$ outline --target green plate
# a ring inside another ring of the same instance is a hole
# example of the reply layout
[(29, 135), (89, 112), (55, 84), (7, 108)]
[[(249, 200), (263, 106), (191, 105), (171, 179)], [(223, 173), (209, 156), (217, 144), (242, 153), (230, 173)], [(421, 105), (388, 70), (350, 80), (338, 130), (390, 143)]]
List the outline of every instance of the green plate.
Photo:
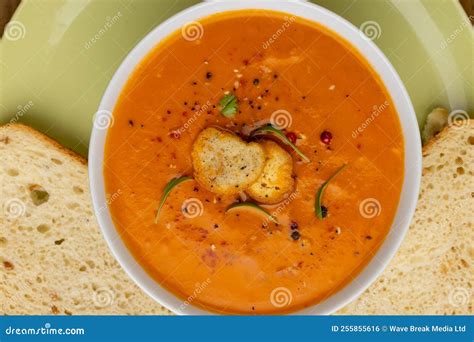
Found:
[[(109, 80), (124, 57), (136, 43), (154, 27), (173, 14), (197, 2), (193, 0), (46, 0), (42, 1), (24, 0), (7, 27), (0, 46), (1, 65), (0, 102), (0, 122), (19, 121), (30, 125), (48, 134), (79, 153), (86, 155), (92, 124), (92, 118)], [(346, 18), (358, 27), (367, 29), (367, 33), (389, 58), (406, 85), (417, 113), (418, 122), (422, 125), (427, 114), (436, 106), (473, 111), (473, 55), (474, 44), (472, 28), (460, 5), (454, 0), (316, 0), (315, 2)]]

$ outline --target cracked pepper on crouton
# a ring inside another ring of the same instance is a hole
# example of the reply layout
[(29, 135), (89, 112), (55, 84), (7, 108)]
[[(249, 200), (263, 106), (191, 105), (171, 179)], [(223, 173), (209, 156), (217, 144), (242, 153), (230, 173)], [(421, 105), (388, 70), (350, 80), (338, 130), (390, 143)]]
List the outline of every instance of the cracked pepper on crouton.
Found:
[(247, 143), (243, 141), (237, 136), (231, 133), (210, 127), (203, 130), (198, 136), (193, 146), (192, 155), (192, 159), (194, 170), (194, 177), (200, 184), (208, 190), (214, 193), (224, 195), (236, 194), (243, 191), (258, 179), (263, 170), (265, 162), (265, 155), (264, 148), (256, 142)]
[(269, 204), (277, 203), (285, 199), (294, 188), (294, 180), (292, 176), (293, 168), (293, 160), (289, 153), (276, 143), (268, 140), (260, 143), (264, 148), (266, 156), (266, 162), (262, 173), (255, 183), (252, 184), (246, 191), (250, 197), (262, 203)]

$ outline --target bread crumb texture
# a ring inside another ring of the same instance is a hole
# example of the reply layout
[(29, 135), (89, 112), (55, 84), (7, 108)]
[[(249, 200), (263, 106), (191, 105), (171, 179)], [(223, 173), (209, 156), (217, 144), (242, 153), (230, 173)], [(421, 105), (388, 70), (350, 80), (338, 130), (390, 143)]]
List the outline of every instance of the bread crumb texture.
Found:
[(412, 314), (435, 315), (448, 315), (473, 314), (473, 291), (474, 233), (473, 229), (474, 215), (474, 122), (466, 120), (460, 127), (453, 126), (446, 128), (426, 145), (423, 150), (423, 173), (418, 204), (409, 230), (397, 254), (383, 273), (361, 296), (338, 312), (338, 314), (369, 315), (379, 314), (386, 315)]
[(0, 127), (0, 313), (6, 315), (45, 315), (49, 314), (68, 315), (157, 315), (170, 313), (140, 290), (125, 273), (110, 253), (94, 217), (88, 185), (87, 164), (82, 158), (63, 148), (52, 140), (28, 127), (15, 124)]

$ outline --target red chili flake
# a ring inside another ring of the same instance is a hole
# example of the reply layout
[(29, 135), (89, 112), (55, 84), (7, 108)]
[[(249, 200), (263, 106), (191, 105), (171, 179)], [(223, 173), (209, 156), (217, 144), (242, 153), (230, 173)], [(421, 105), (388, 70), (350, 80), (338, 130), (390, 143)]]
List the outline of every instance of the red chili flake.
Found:
[(320, 136), (321, 142), (327, 145), (329, 145), (331, 142), (332, 138), (332, 134), (328, 131), (323, 131)]
[(293, 144), (296, 143), (297, 137), (296, 133), (292, 132), (288, 132), (287, 134), (286, 132), (286, 136)]

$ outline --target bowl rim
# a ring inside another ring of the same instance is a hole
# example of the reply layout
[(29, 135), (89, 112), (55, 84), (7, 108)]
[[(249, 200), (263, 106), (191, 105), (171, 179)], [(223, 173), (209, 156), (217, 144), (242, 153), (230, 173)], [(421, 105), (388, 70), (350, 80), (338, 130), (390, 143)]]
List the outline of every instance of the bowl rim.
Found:
[[(174, 15), (154, 28), (130, 51), (116, 71), (106, 89), (94, 118), (94, 123), (89, 146), (89, 171), (90, 189), (94, 210), (98, 223), (112, 253), (121, 266), (140, 288), (156, 301), (176, 314), (183, 315), (208, 315), (217, 313), (199, 308), (175, 295), (153, 279), (144, 270), (135, 260), (120, 237), (111, 218), (105, 191), (103, 175), (103, 163), (105, 142), (109, 126), (113, 123), (112, 113), (123, 87), (137, 66), (160, 41), (181, 28), (185, 24), (220, 12), (250, 9), (272, 10), (286, 13), (318, 23), (344, 39), (367, 61), (378, 74), (385, 86), (397, 111), (404, 138), (405, 159), (403, 184), (398, 206), (391, 228), (382, 244), (365, 267), (350, 281), (342, 288), (321, 302), (304, 309), (289, 313), (293, 315), (323, 315), (332, 313), (354, 300), (380, 275), (397, 251), (407, 231), (416, 206), (421, 176), (421, 141), (415, 113), (409, 96), (398, 74), (380, 49), (357, 28), (345, 19), (322, 7), (305, 1), (255, 0), (228, 1), (214, 0), (194, 5)], [(107, 125), (103, 125), (104, 115)]]

